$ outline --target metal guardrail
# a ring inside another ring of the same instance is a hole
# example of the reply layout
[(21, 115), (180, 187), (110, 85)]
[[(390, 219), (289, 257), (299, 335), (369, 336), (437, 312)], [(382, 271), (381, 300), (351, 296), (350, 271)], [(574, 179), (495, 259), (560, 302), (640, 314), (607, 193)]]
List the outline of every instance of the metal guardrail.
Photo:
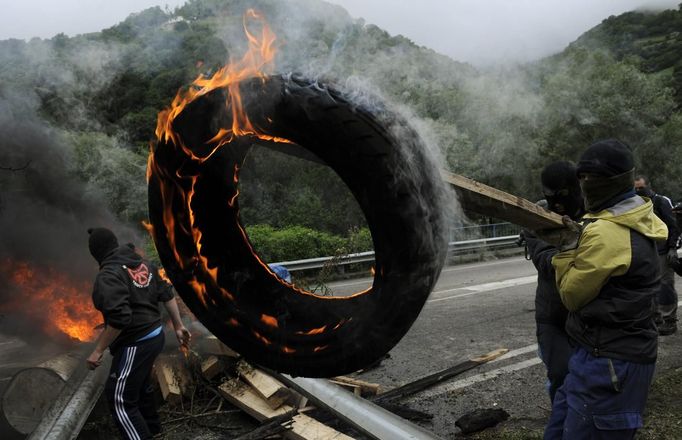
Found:
[[(320, 269), (333, 260), (335, 265), (346, 265), (374, 261), (374, 251), (365, 252), (333, 257), (321, 257), (310, 259), (279, 262), (275, 263), (284, 266), (291, 272), (312, 269)], [(514, 245), (518, 239), (518, 235), (507, 235), (509, 236), (487, 238), (450, 242), (448, 246), (448, 256), (469, 251), (504, 247), (508, 247)]]

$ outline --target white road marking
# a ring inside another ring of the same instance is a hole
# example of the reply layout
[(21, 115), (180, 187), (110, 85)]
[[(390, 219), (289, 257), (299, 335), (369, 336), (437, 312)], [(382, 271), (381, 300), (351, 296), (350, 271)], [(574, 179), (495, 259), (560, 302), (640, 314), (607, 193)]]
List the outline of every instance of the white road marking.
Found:
[[(471, 376), (454, 382), (444, 384), (418, 394), (421, 397), (430, 397), (457, 390), (488, 380), (495, 378), (505, 373), (517, 371), (534, 366), (542, 363), (541, 359), (537, 356), (530, 359)], [(510, 351), (504, 355), (494, 360), (489, 362), (491, 364), (522, 355), (531, 352), (537, 351), (538, 344), (531, 344), (531, 345)], [(682, 307), (682, 301), (678, 301), (678, 306)]]
[(515, 357), (531, 352), (537, 352), (538, 348), (538, 343), (532, 344), (528, 346), (513, 350), (512, 350), (501, 356), (489, 362), (490, 364), (498, 362)]
[(473, 295), (479, 293), (497, 290), (517, 286), (531, 284), (537, 282), (537, 274), (529, 276), (482, 284), (474, 285), (442, 290), (433, 292), (432, 295), (454, 292), (462, 292), (462, 293), (441, 298), (436, 298), (428, 300), (427, 302), (438, 302)]
[(478, 383), (499, 377), (500, 375), (517, 371), (543, 363), (539, 358), (535, 357), (530, 359), (482, 373), (478, 374), (427, 390), (419, 394), (419, 398), (430, 397), (465, 388)]
[[(450, 272), (454, 272), (473, 269), (481, 267), (487, 267), (505, 264), (508, 264), (526, 260), (522, 258), (515, 258), (513, 259), (509, 259), (492, 262), (485, 262), (473, 264), (452, 266), (442, 270), (442, 273)], [(329, 287), (336, 288), (358, 285), (364, 285), (369, 286), (372, 284), (373, 278), (366, 278), (350, 282), (337, 284), (335, 283), (330, 283)]]

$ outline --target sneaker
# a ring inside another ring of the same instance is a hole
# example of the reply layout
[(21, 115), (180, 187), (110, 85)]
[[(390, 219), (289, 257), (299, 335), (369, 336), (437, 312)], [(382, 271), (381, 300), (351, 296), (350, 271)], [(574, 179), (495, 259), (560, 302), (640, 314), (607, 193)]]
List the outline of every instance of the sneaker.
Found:
[(667, 320), (658, 326), (658, 332), (660, 336), (666, 336), (674, 334), (677, 330), (677, 324), (676, 320)]

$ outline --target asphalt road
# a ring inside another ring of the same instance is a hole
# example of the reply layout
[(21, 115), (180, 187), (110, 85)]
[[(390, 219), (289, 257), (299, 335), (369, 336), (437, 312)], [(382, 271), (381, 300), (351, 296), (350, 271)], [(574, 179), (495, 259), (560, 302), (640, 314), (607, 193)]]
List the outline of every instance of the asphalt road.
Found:
[[(551, 405), (545, 390), (545, 369), (538, 357), (535, 335), (534, 304), (536, 274), (533, 264), (520, 257), (445, 268), (436, 287), (415, 324), (379, 367), (360, 375), (362, 379), (379, 383), (389, 389), (452, 366), (464, 360), (484, 354), (498, 348), (508, 348), (510, 352), (498, 359), (403, 400), (405, 404), (434, 415), (433, 422), (423, 425), (443, 438), (451, 438), (459, 432), (454, 423), (461, 415), (478, 408), (504, 408), (511, 416), (509, 423), (531, 427), (542, 427), (548, 418)], [(677, 334), (660, 339), (657, 372), (682, 365), (682, 336)], [(369, 284), (370, 278), (337, 283), (333, 287), (337, 293), (361, 290)]]

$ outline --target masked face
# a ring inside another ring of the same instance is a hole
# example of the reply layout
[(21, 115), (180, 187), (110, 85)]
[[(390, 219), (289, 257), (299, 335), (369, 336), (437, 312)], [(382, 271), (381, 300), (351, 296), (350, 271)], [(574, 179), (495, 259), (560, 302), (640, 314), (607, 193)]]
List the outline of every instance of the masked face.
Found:
[(548, 203), (550, 210), (561, 215), (567, 215), (575, 219), (579, 216), (583, 208), (583, 199), (579, 188), (565, 188), (554, 190), (545, 187), (543, 190), (544, 196)]
[(643, 179), (639, 179), (634, 182), (636, 192), (639, 196), (651, 198), (654, 194), (653, 190), (649, 187)]
[(580, 184), (584, 197), (586, 209), (591, 212), (596, 212), (609, 207), (605, 205), (617, 196), (633, 190), (633, 179), (634, 169), (621, 174), (610, 177), (584, 175), (580, 177)]

